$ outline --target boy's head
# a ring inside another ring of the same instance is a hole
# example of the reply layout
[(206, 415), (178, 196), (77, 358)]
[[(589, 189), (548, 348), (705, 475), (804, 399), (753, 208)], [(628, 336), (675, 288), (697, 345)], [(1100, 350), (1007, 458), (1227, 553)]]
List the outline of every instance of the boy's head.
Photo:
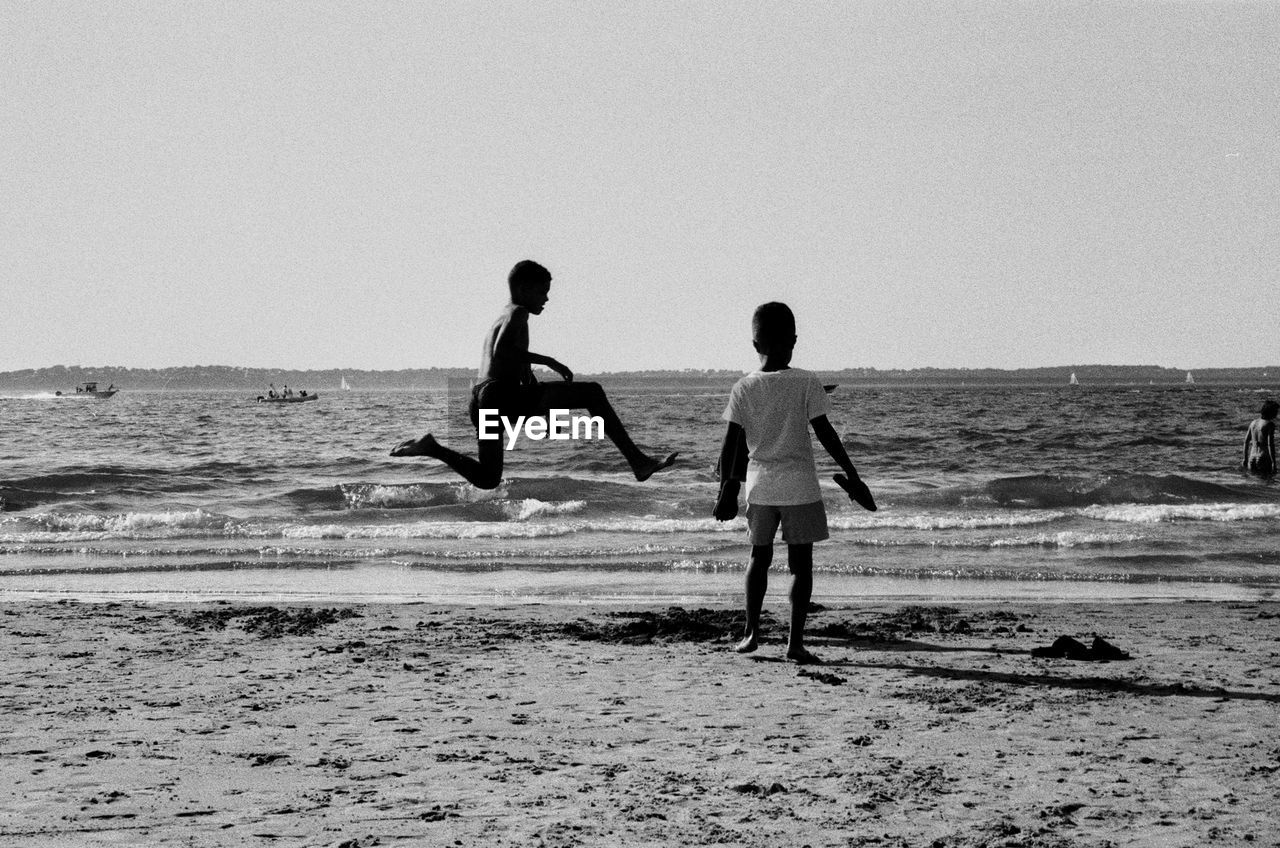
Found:
[(779, 302), (770, 302), (761, 305), (755, 310), (752, 320), (752, 334), (754, 347), (760, 354), (777, 353), (794, 348), (796, 341), (796, 327), (793, 313), (787, 305)]
[(1262, 406), (1259, 413), (1260, 417), (1264, 419), (1275, 419), (1280, 412), (1280, 405), (1274, 400), (1267, 400)]
[(514, 265), (508, 276), (508, 283), (512, 303), (524, 307), (534, 314), (540, 314), (547, 301), (552, 276), (547, 269), (533, 260), (522, 260)]

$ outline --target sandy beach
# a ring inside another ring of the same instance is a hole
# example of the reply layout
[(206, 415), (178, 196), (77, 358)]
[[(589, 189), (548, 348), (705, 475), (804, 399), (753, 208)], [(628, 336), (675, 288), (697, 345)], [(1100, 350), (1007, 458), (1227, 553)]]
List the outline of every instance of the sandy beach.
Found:
[[(814, 610), (809, 630), (823, 666), (801, 667), (782, 661), (785, 605), (770, 605), (771, 637), (754, 656), (729, 652), (742, 620), (739, 610), (531, 605), (518, 607), (165, 605), (26, 601), (0, 604), (4, 651), (0, 741), (0, 845), (382, 845), (1119, 846), (1280, 845), (1273, 802), (1280, 793), (1280, 603), (862, 605)], [(1097, 663), (1031, 655), (1064, 634), (1088, 644), (1097, 633), (1132, 658)]]

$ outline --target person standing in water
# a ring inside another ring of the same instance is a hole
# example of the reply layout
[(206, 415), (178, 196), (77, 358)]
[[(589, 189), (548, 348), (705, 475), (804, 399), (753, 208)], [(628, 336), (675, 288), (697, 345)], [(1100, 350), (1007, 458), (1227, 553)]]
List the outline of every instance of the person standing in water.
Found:
[(1280, 410), (1280, 405), (1274, 400), (1268, 400), (1262, 406), (1259, 412), (1259, 417), (1250, 423), (1246, 432), (1244, 442), (1244, 458), (1242, 466), (1248, 472), (1268, 477), (1276, 474), (1275, 429), (1275, 420)]

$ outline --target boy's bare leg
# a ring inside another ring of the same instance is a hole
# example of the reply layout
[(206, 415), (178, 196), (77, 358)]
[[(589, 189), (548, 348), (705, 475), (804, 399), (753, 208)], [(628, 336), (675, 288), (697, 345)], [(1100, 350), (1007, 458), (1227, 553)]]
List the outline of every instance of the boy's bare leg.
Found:
[(424, 456), (440, 460), (473, 485), (482, 489), (494, 489), (501, 483), (504, 460), (502, 443), (499, 439), (478, 440), (478, 459), (470, 458), (441, 444), (429, 433), (416, 440), (408, 440), (391, 451), (391, 455), (397, 457)]
[(542, 384), (543, 400), (547, 408), (571, 408), (586, 409), (590, 415), (602, 418), (605, 435), (615, 444), (630, 466), (637, 480), (643, 482), (656, 472), (670, 466), (678, 456), (677, 451), (660, 458), (651, 457), (643, 452), (630, 437), (600, 384), (592, 382), (566, 382)]
[(804, 647), (804, 629), (813, 588), (812, 563), (812, 543), (788, 545), (789, 566), (793, 576), (790, 594), (791, 614), (789, 637), (786, 656), (800, 664), (810, 664), (821, 663), (820, 659)]
[(756, 650), (758, 646), (760, 619), (768, 584), (768, 570), (771, 564), (773, 552), (773, 545), (757, 545), (753, 547), (745, 579), (746, 607), (746, 626), (743, 640), (736, 645), (734, 650), (739, 653), (748, 653)]

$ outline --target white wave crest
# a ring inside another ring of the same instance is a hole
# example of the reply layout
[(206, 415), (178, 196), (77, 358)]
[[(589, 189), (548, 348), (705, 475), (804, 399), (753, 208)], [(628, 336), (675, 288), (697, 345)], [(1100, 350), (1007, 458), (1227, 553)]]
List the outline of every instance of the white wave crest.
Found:
[(892, 529), (932, 530), (973, 529), (1026, 526), (1050, 523), (1066, 517), (1066, 513), (1053, 511), (1028, 511), (1000, 514), (982, 514), (976, 515), (957, 513), (930, 514), (926, 513), (881, 514), (873, 513), (828, 516), (828, 524), (831, 529), (849, 530)]
[[(677, 554), (682, 555), (714, 553), (725, 548), (727, 544), (673, 544), (669, 545), (653, 544), (594, 547), (557, 547), (541, 550), (516, 547), (475, 550), (453, 550), (433, 551), (430, 555), (432, 559), (455, 560), (487, 560), (515, 558), (564, 560), (569, 559), (590, 559), (600, 561), (620, 558), (647, 557)], [(727, 547), (735, 546), (737, 542), (728, 542)]]
[(19, 521), (42, 529), (0, 534), (0, 542), (43, 543), (84, 541), (128, 538), (168, 538), (189, 535), (249, 535), (249, 531), (227, 517), (197, 509), (189, 511), (144, 512), (109, 515), (40, 513), (23, 516)]
[(99, 532), (111, 534), (128, 534), (157, 529), (194, 529), (223, 530), (233, 523), (227, 517), (197, 509), (189, 511), (171, 511), (152, 513), (130, 513), (111, 515), (42, 513), (25, 517), (27, 521), (42, 526), (51, 531), (72, 532)]
[(458, 482), (452, 485), (457, 503), (482, 503), (509, 498), (508, 490), (510, 482), (503, 480), (496, 489), (487, 490), (477, 488), (465, 482)]
[(524, 521), (541, 516), (556, 516), (579, 512), (586, 507), (586, 502), (581, 500), (550, 502), (532, 498), (517, 500), (505, 500), (493, 491), (479, 490), (469, 486), (452, 488), (452, 495), (420, 485), (371, 485), (343, 486), (343, 496), (351, 508), (381, 508), (424, 507), (442, 504), (496, 504), (510, 520)]
[(356, 509), (370, 507), (399, 507), (419, 505), (426, 506), (441, 500), (441, 496), (417, 485), (400, 486), (376, 485), (342, 487), (342, 493), (349, 506)]
[(1150, 524), (1182, 520), (1228, 522), (1271, 519), (1280, 518), (1280, 504), (1231, 504), (1151, 505), (1131, 504), (1086, 507), (1079, 512), (1082, 516), (1103, 521), (1144, 524)]
[(586, 507), (586, 502), (581, 500), (558, 502), (548, 502), (529, 498), (517, 501), (507, 501), (502, 503), (503, 512), (511, 519), (517, 521), (525, 521), (533, 517), (563, 515), (579, 512)]
[(1050, 547), (1067, 548), (1096, 546), (1119, 545), (1142, 541), (1144, 537), (1137, 534), (1089, 533), (1074, 531), (1064, 531), (1058, 533), (1027, 536), (991, 540), (989, 544), (992, 548), (1015, 547)]
[(281, 530), (284, 538), (301, 539), (464, 539), (487, 538), (529, 538), (562, 536), (575, 532), (575, 528), (568, 525), (526, 523), (516, 524), (504, 522), (418, 522), (407, 524), (379, 525), (351, 525), (335, 524), (286, 526)]
[(493, 490), (481, 490), (462, 482), (450, 486), (447, 491), (442, 491), (440, 487), (420, 484), (343, 484), (339, 487), (348, 506), (352, 508), (394, 508), (435, 506), (442, 504), (477, 504), (499, 501), (506, 497), (506, 483)]
[(319, 525), (291, 525), (283, 528), (282, 533), (287, 538), (372, 539), (451, 539), (554, 537), (586, 532), (665, 534), (684, 532), (742, 532), (745, 527), (744, 519), (721, 523), (712, 518), (702, 519), (674, 519), (636, 518), (588, 521), (536, 522), (491, 521), (481, 522), (452, 522), (426, 521), (400, 524), (368, 525), (327, 524)]

